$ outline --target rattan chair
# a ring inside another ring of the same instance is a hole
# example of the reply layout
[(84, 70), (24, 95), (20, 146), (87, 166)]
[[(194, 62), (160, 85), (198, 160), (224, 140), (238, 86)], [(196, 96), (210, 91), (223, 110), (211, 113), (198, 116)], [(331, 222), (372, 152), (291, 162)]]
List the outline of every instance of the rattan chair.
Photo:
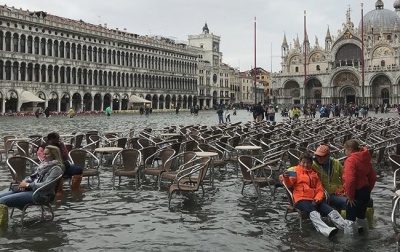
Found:
[[(45, 207), (47, 207), (51, 215), (50, 219), (48, 220), (53, 220), (54, 218), (54, 213), (51, 205), (55, 198), (55, 192), (59, 182), (63, 175), (64, 174), (60, 174), (59, 176), (52, 180), (42, 185), (42, 186), (35, 190), (32, 196), (32, 203), (27, 204), (23, 207), (22, 211), (21, 220), (21, 224), (23, 224), (24, 219), (26, 215), (26, 213), (29, 207), (34, 206), (40, 206), (41, 210), (41, 220), (45, 219), (44, 213), (45, 211)], [(55, 189), (54, 190), (54, 194), (48, 195), (44, 198), (43, 199), (42, 197), (43, 201), (37, 201), (37, 195), (42, 191), (46, 191), (50, 189), (51, 188)], [(13, 207), (11, 211), (10, 218), (14, 217), (13, 216), (15, 207), (14, 209)]]
[(119, 177), (119, 181), (118, 186), (121, 182), (121, 177), (126, 177), (135, 178), (135, 186), (137, 190), (140, 182), (139, 180), (140, 176), (140, 169), (139, 169), (141, 162), (141, 154), (139, 150), (133, 149), (125, 149), (118, 152), (114, 158), (112, 162), (113, 172), (112, 182), (113, 184), (113, 188), (115, 188), (115, 177)]

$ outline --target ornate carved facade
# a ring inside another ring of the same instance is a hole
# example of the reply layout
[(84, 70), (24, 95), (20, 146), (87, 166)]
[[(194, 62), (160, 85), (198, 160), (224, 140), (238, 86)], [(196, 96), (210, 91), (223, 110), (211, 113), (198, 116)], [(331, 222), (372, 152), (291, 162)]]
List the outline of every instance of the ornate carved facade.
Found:
[(128, 100), (130, 95), (134, 94), (152, 101), (152, 109), (171, 109), (177, 106), (188, 108), (197, 104), (197, 65), (198, 49), (182, 44), (178, 44), (165, 38), (141, 36), (123, 31), (109, 29), (105, 26), (86, 23), (81, 20), (77, 21), (51, 15), (44, 12), (31, 12), (0, 5), (0, 112), (25, 110), (31, 105), (24, 103), (21, 94), (26, 90), (46, 101), (44, 105), (54, 111), (65, 111), (70, 107), (79, 110), (102, 110), (109, 105), (115, 110), (128, 110)]
[[(376, 9), (367, 13), (357, 29), (350, 19), (350, 9), (346, 14), (346, 21), (336, 37), (332, 36), (328, 27), (324, 49), (319, 45), (317, 37), (314, 48), (310, 46), (307, 36), (302, 46), (297, 38), (292, 46), (288, 46), (285, 34), (282, 46), (282, 70), (273, 76), (272, 80), (273, 92), (273, 98), (277, 103), (286, 104), (299, 104), (314, 103), (318, 104), (333, 103), (347, 103), (352, 102), (370, 104), (400, 104), (400, 42), (400, 0), (395, 1), (394, 5), (395, 11), (384, 9), (383, 0), (377, 0)], [(362, 83), (363, 76), (362, 65), (363, 59), (365, 64), (364, 71), (364, 83)], [(304, 59), (306, 63), (306, 74), (304, 70)], [(362, 49), (364, 45), (364, 56)], [(306, 51), (304, 56), (304, 47)]]

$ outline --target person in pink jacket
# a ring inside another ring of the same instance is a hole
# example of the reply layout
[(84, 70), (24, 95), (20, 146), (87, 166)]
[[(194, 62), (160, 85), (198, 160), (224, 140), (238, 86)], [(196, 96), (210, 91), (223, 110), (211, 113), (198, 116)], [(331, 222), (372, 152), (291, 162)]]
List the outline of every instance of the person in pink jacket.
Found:
[(360, 146), (357, 140), (351, 139), (344, 144), (345, 152), (347, 158), (344, 164), (344, 170), (342, 178), (344, 191), (347, 198), (346, 215), (347, 220), (351, 221), (346, 233), (353, 234), (355, 229), (358, 227), (359, 231), (365, 230), (368, 226), (368, 222), (366, 219), (366, 211), (370, 198), (371, 192), (374, 187), (376, 180), (376, 173), (371, 162), (371, 156), (367, 148)]

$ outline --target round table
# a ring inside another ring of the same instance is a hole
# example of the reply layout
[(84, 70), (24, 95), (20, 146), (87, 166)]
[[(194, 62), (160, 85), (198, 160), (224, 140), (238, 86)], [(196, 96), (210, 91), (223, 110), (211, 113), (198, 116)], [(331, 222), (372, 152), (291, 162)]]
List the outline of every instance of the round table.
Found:
[(109, 153), (114, 154), (124, 149), (120, 147), (98, 147), (100, 148), (95, 148), (95, 153), (101, 153), (100, 164), (102, 164), (102, 160), (104, 153)]
[(259, 146), (249, 145), (243, 145), (239, 146), (236, 146), (235, 149), (238, 150), (258, 150), (263, 149)]
[(95, 152), (102, 153), (115, 153), (120, 151), (124, 149), (120, 147), (98, 147), (100, 148), (95, 148)]

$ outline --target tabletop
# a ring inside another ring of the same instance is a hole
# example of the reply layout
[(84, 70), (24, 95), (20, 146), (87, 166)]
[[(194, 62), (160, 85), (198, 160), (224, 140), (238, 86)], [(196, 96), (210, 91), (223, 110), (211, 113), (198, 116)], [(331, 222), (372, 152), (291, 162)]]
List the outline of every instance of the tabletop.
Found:
[(14, 138), (12, 139), (7, 139), (7, 142), (24, 141), (29, 141), (32, 139), (28, 138)]
[(163, 133), (159, 135), (163, 136), (178, 136), (181, 134), (177, 133)]
[(260, 150), (261, 148), (260, 146), (248, 145), (244, 145), (240, 146), (236, 146), (235, 149), (240, 150)]
[(95, 152), (103, 153), (101, 152), (118, 152), (124, 149), (120, 147), (99, 147), (101, 148), (97, 148), (96, 147)]
[(213, 157), (218, 155), (218, 153), (214, 152), (195, 152), (196, 156), (201, 157)]

